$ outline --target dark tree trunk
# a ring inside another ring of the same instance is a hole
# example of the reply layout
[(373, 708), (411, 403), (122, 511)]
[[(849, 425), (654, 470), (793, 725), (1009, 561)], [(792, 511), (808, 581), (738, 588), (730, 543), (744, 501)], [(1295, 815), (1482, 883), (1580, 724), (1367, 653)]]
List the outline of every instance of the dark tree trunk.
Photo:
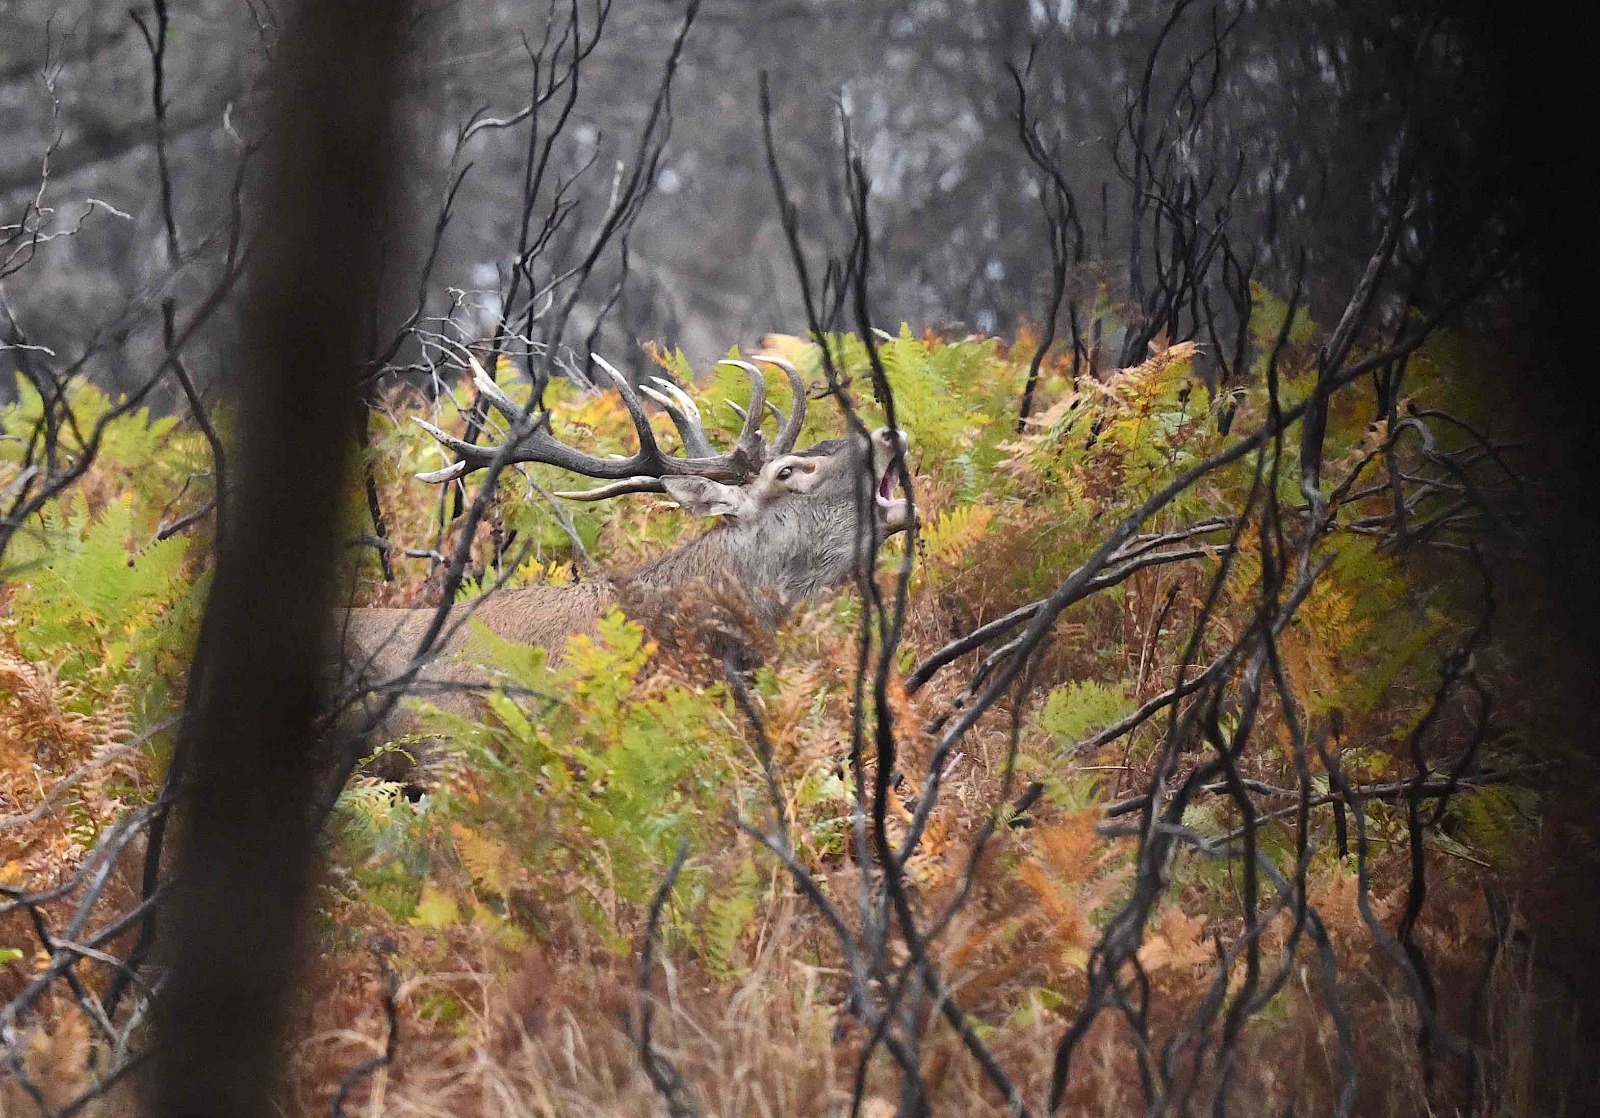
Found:
[(176, 762), (187, 766), (174, 891), (159, 946), (171, 974), (158, 1006), (158, 1046), (146, 1112), (163, 1117), (269, 1115), (281, 1071), (282, 1038), (313, 856), (310, 804), (315, 762), (312, 722), (318, 707), (320, 662), (335, 573), (337, 518), (357, 399), (352, 378), (373, 304), (380, 217), (385, 207), (404, 5), (398, 0), (306, 0), (288, 23), (274, 58), (275, 104), (268, 175), (255, 210), (258, 240), (242, 346), (235, 485), (191, 681), (187, 715)]

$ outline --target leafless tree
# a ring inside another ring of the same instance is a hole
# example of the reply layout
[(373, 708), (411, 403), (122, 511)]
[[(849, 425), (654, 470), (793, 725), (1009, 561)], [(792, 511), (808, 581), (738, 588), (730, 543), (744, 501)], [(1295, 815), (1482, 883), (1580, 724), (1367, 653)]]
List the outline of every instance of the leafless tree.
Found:
[(181, 842), (160, 951), (167, 978), (156, 1003), (156, 1045), (149, 1106), (150, 1114), (270, 1114), (312, 863), (314, 832), (310, 800), (319, 763), (313, 730), (322, 682), (318, 662), (305, 651), (323, 646), (336, 569), (337, 495), (314, 470), (282, 471), (282, 463), (320, 461), (337, 471), (348, 453), (354, 400), (351, 381), (375, 291), (379, 237), (386, 198), (405, 5), (373, 2), (303, 5), (290, 13), (274, 57), (275, 108), (261, 212), (275, 219), (263, 224), (243, 344), (253, 366), (242, 383), (235, 507), (222, 536), (177, 748), (186, 775), (180, 787)]
[[(972, 664), (970, 681), (931, 729), (939, 736), (924, 771), (908, 776), (913, 818), (897, 841), (886, 823), (901, 748), (887, 686), (905, 612), (906, 568), (887, 597), (862, 570), (863, 617), (849, 764), (859, 896), (831, 896), (795, 853), (770, 742), (733, 659), (727, 676), (766, 770), (771, 815), (738, 824), (776, 858), (831, 931), (847, 975), (843, 1004), (870, 1032), (856, 1072), (853, 1113), (864, 1103), (869, 1060), (885, 1048), (901, 1076), (900, 1114), (929, 1113), (922, 1049), (935, 1016), (956, 1034), (1009, 1113), (1058, 1112), (1073, 1078), (1074, 1058), (1091, 1025), (1108, 1012), (1125, 1024), (1151, 1113), (1229, 1112), (1243, 1026), (1306, 964), (1335, 1026), (1338, 1113), (1353, 1114), (1360, 1071), (1330, 939), (1305, 884), (1320, 808), (1332, 810), (1341, 855), (1353, 820), (1363, 918), (1411, 995), (1426, 1072), (1473, 1086), (1471, 1045), (1444, 1025), (1426, 955), (1413, 933), (1428, 890), (1422, 843), (1461, 788), (1516, 775), (1481, 763), (1494, 700), (1473, 662), (1495, 612), (1493, 581), (1483, 578), (1481, 620), (1445, 660), (1431, 708), (1410, 737), (1410, 779), (1365, 787), (1345, 777), (1327, 743), (1341, 722), (1305, 712), (1287, 683), (1278, 640), (1332, 561), (1321, 542), (1341, 508), (1374, 491), (1359, 480), (1375, 460), (1391, 465), (1391, 512), (1351, 524), (1399, 551), (1434, 546), (1464, 556), (1468, 575), (1480, 570), (1485, 527), (1503, 543), (1516, 537), (1494, 495), (1518, 480), (1492, 443), (1444, 413), (1396, 416), (1393, 389), (1412, 353), (1499, 281), (1516, 243), (1493, 221), (1482, 226), (1475, 265), (1444, 295), (1419, 306), (1417, 280), (1434, 251), (1417, 219), (1418, 169), (1403, 159), (1392, 167), (1378, 240), (1318, 358), (1316, 388), (1304, 401), (1281, 401), (1278, 373), (1305, 290), (1303, 253), (1291, 278), (1288, 313), (1262, 363), (1271, 405), (1266, 422), (1182, 473), (1104, 535), (1094, 552), (1050, 594), (949, 643), (910, 671), (912, 689), (959, 663)], [(1113, 913), (1089, 959), (1089, 992), (1059, 1040), (1048, 1097), (1031, 1102), (980, 1037), (933, 950), (976, 890), (987, 845), (1039, 797), (1037, 784), (1017, 794), (1013, 775), (1022, 714), (1035, 685), (1034, 669), (1061, 616), (1148, 565), (1188, 563), (1206, 554), (1221, 556), (1172, 687), (1071, 751), (1095, 749), (1152, 722), (1165, 725), (1147, 788), (1106, 808), (1105, 833), (1137, 839), (1133, 894)], [(1197, 155), (1234, 18), (1210, 11), (1208, 44), (1182, 68), (1167, 112), (1151, 109), (1163, 48), (1195, 6), (1178, 0), (1152, 44), (1113, 148), (1132, 189), (1125, 258), (1129, 324), (1119, 363), (1135, 363), (1153, 340), (1203, 339), (1219, 349), (1214, 375), (1222, 384), (1243, 377), (1255, 250), (1241, 255), (1231, 208), (1247, 167), (1239, 160), (1222, 167)], [(1228, 860), (1242, 878), (1240, 934), (1220, 945), (1214, 985), (1187, 1022), (1163, 1038), (1150, 1032), (1150, 986), (1137, 955), (1153, 910), (1170, 885), (1166, 865), (1178, 854)], [(799, 288), (832, 390), (852, 423), (851, 391), (826, 340), (836, 308), (846, 308), (868, 351), (872, 390), (892, 417), (893, 397), (877, 359), (871, 302), (873, 245), (865, 164), (844, 129), (843, 182), (852, 235), (816, 284), (770, 127), (776, 112), (763, 91), (769, 166)], [(972, 841), (955, 899), (935, 913), (914, 906), (905, 867), (922, 845), (951, 762), (969, 730), (992, 717), (1010, 720), (1012, 745), (997, 801)], [(1024, 154), (1044, 176), (1052, 293), (1044, 320), (1051, 325), (1084, 253), (1077, 188), (1029, 108), (1026, 67), (1014, 71)], [(1396, 932), (1377, 919), (1370, 903), (1365, 805), (1379, 799), (1403, 802), (1412, 857), (1406, 909)], [(1396, 418), (1382, 442), (1328, 478), (1321, 443), (1330, 399), (1370, 386), (1375, 416)], [(1255, 484), (1243, 507), (1172, 532), (1145, 532), (1150, 519), (1216, 470), (1253, 462)], [(1205, 661), (1216, 603), (1246, 532), (1263, 559), (1255, 623)], [(1287, 720), (1299, 784), (1279, 788), (1246, 775), (1269, 699)], [(1210, 839), (1184, 823), (1188, 806), (1209, 795), (1227, 798), (1242, 824), (1233, 834)], [(1296, 836), (1293, 867), (1282, 869), (1258, 845), (1263, 823), (1291, 818)], [(1286, 502), (1279, 476), (1286, 438), (1299, 436), (1302, 503)], [(1463, 497), (1412, 526), (1412, 510), (1443, 486)], [(1260, 933), (1281, 912), (1293, 923), (1286, 947), (1268, 952)], [(1069, 308), (1073, 368), (1088, 376), (1075, 308)], [(1025, 417), (1051, 333), (1047, 329), (1019, 408)], [(1422, 477), (1397, 465), (1415, 454), (1437, 471)], [(1446, 714), (1470, 725), (1465, 737), (1439, 731)], [(656, 1078), (669, 1099), (685, 1097), (679, 1080)], [(1332, 775), (1328, 791), (1313, 786), (1315, 764)], [(1398, 266), (1395, 247), (1403, 238), (1413, 249)]]

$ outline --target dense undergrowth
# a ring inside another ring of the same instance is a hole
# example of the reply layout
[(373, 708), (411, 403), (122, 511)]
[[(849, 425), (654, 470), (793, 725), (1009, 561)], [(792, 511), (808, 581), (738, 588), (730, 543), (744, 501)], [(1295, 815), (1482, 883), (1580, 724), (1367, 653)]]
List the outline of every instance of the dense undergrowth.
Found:
[[(400, 1030), (394, 1060), (349, 1085), (348, 1113), (651, 1113), (660, 1103), (634, 1052), (638, 952), (651, 902), (682, 843), (689, 858), (663, 911), (656, 1039), (709, 1113), (825, 1114), (848, 1102), (865, 1028), (847, 1012), (836, 939), (787, 873), (734, 820), (763, 818), (768, 793), (750, 730), (715, 662), (661, 653), (647, 623), (613, 614), (558, 661), (481, 634), (479, 652), (516, 687), (488, 698), (480, 721), (424, 715), (450, 748), (431, 757), (424, 795), (363, 775), (340, 798), (314, 915), (291, 1108), (325, 1112), (347, 1070), (385, 1050), (384, 991), (392, 989)], [(985, 717), (961, 743), (906, 875), (918, 914), (940, 913), (964, 891), (973, 843), (1000, 810), (967, 898), (934, 946), (935, 959), (976, 1030), (1031, 1100), (1041, 1096), (1056, 1041), (1085, 994), (1090, 949), (1134, 885), (1130, 799), (1148, 787), (1166, 716), (1117, 735), (1117, 725), (1174, 684), (1182, 660), (1205, 664), (1252, 625), (1262, 571), (1258, 524), (1230, 531), (1261, 478), (1249, 455), (1197, 482), (1142, 529), (1156, 535), (1198, 526), (1183, 558), (1151, 564), (1069, 610), (1021, 691)], [(1164, 349), (1136, 368), (1072, 383), (1064, 358), (1045, 362), (1037, 411), (1019, 434), (1015, 417), (1033, 342), (917, 337), (907, 331), (880, 348), (918, 483), (907, 620), (890, 697), (901, 737), (891, 833), (904, 837), (941, 718), (985, 653), (959, 658), (912, 692), (912, 668), (948, 641), (1052, 591), (1145, 497), (1269, 418), (1265, 372), (1216, 400), (1190, 371), (1191, 346)], [(1451, 1113), (1468, 1086), (1458, 1071), (1424, 1086), (1412, 1006), (1384, 937), (1403, 919), (1412, 859), (1402, 785), (1415, 775), (1412, 732), (1428, 717), (1446, 660), (1483, 619), (1483, 590), (1460, 517), (1399, 550), (1378, 529), (1396, 477), (1438, 474), (1406, 450), (1380, 455), (1387, 433), (1359, 385), (1333, 397), (1324, 490), (1357, 473), (1314, 557), (1328, 564), (1278, 640), (1287, 693), (1264, 696), (1241, 775), (1276, 790), (1297, 788), (1295, 725), (1316, 722), (1346, 780), (1367, 790), (1361, 837), (1314, 755), (1306, 894), (1327, 930), (1361, 1073), (1360, 1113)], [(173, 421), (134, 412), (115, 425), (93, 466), (7, 554), (0, 655), (0, 881), (37, 887), (66, 873), (119, 814), (156, 794), (205, 588), (208, 525), (159, 541), (160, 527), (203, 505), (210, 482), (203, 440)], [(1415, 926), (1447, 1027), (1477, 1048), (1476, 1077), (1497, 1083), (1508, 1114), (1526, 1090), (1529, 996), (1519, 957), (1500, 951), (1490, 898), (1550, 841), (1515, 710), (1461, 690), (1421, 744), (1440, 772), (1480, 733), (1484, 746), (1422, 846), (1429, 886)], [(797, 859), (847, 912), (857, 889), (845, 751), (855, 710), (862, 603), (852, 590), (800, 607), (765, 652), (751, 688), (773, 750)], [(539, 466), (507, 477), (474, 546), (473, 594), (501, 585), (588, 579), (655, 555), (701, 526), (651, 496), (557, 509), (545, 494), (564, 480)], [(435, 444), (406, 417), (436, 409), (415, 387), (384, 396), (367, 460), (395, 551), (388, 582), (370, 545), (352, 546), (352, 602), (432, 605), (455, 538), (438, 525), (452, 498), (410, 476), (442, 464)], [(1164, 1043), (1217, 987), (1219, 953), (1242, 929), (1240, 859), (1188, 849), (1175, 855), (1137, 957), (1150, 983), (1149, 1032)], [(1325, 1114), (1339, 1088), (1335, 1032), (1318, 968), (1304, 963), (1242, 1030), (1233, 1112)], [(1115, 1114), (1141, 1105), (1135, 1049), (1113, 1018), (1095, 1024), (1066, 1102), (1070, 1112)], [(1467, 337), (1441, 335), (1410, 361), (1407, 412), (1438, 407), (1489, 430), (1456, 375), (1488, 351)], [(94, 1035), (65, 1002), (27, 1022), (29, 1066), (65, 1098), (90, 1072)], [(547, 395), (558, 436), (596, 452), (628, 450), (632, 431), (617, 398), (554, 385)], [(940, 1113), (1001, 1109), (954, 1035), (931, 1026), (922, 1062)], [(1258, 854), (1293, 876), (1296, 796), (1265, 793)], [(1300, 320), (1277, 370), (1282, 408), (1311, 391), (1318, 331)], [(720, 366), (693, 388), (711, 427), (738, 430), (727, 400), (749, 398), (740, 373)], [(17, 989), (37, 960), (17, 913), (0, 926), (0, 996)], [(1182, 821), (1206, 841), (1236, 834), (1242, 820), (1228, 796), (1199, 796)], [(1504, 686), (1512, 662), (1496, 628), (1475, 655), (1485, 693)], [(894, 1066), (881, 1050), (869, 1069), (866, 1114), (893, 1113)], [(883, 418), (866, 387), (864, 348), (847, 337), (841, 347), (869, 426)], [(1283, 508), (1302, 506), (1294, 437), (1279, 447)], [(1283, 910), (1258, 933), (1269, 966), (1299, 932)], [(1408, 509), (1418, 526), (1449, 511), (1459, 492), (1440, 484)], [(361, 476), (349, 481), (350, 536), (373, 533)], [(1200, 647), (1185, 647), (1223, 561), (1229, 565)], [(825, 401), (810, 408), (805, 444), (843, 429)], [(1263, 293), (1255, 324), (1266, 350), (1286, 308)], [(27, 396), (5, 415), (8, 439), (29, 437)], [(783, 346), (816, 379), (816, 350), (791, 338)], [(696, 379), (679, 356), (651, 355), (687, 386)], [(135, 870), (103, 902), (132, 906)], [(905, 543), (894, 543), (879, 566), (888, 587)], [(1219, 988), (1237, 992), (1245, 967), (1235, 959)], [(1040, 785), (1021, 817), (1005, 806)]]

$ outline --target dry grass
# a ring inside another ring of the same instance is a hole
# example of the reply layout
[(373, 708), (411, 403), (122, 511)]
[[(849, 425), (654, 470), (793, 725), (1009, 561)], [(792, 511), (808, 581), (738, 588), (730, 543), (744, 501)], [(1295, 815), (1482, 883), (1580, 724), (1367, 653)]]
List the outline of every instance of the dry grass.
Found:
[[(533, 847), (527, 833), (480, 834), (503, 880), (486, 890), (450, 843), (455, 818), (435, 820), (425, 877), (462, 915), (434, 924), (387, 910), (357, 887), (335, 847), (296, 1020), (286, 1112), (326, 1115), (349, 1070), (385, 1051), (385, 973), (397, 974), (398, 1055), (349, 1089), (346, 1115), (657, 1115), (665, 1109), (637, 1053), (638, 984), (631, 951), (643, 933), (644, 911), (600, 871), (530, 882), (532, 861), (500, 862)], [(1579, 889), (1512, 894), (1512, 908), (1528, 914), (1505, 935), (1484, 901), (1484, 883), (1531, 880), (1540, 868), (1565, 864), (1593, 821), (1575, 786), (1553, 786), (1535, 836), (1488, 865), (1465, 847), (1428, 846), (1429, 897), (1416, 936), (1432, 967), (1445, 1027), (1474, 1045), (1475, 1068), (1441, 1059), (1430, 1086), (1409, 995), (1362, 919), (1352, 867), (1334, 857), (1324, 816), (1307, 896), (1328, 926), (1361, 1074), (1360, 1115), (1455, 1115), (1474, 1097), (1482, 1115), (1579, 1114), (1589, 1096), (1561, 1081), (1585, 1050), (1575, 996), (1549, 969), (1557, 933), (1534, 935), (1555, 915), (1580, 925), (1592, 898)], [(1061, 763), (1058, 743), (1027, 708), (1018, 744), (1024, 775), (1004, 787), (1012, 714), (1003, 702), (966, 736), (907, 878), (919, 920), (955, 898), (973, 843), (993, 807), (1035, 775), (1063, 783), (1031, 809), (1031, 827), (1001, 832), (983, 856), (971, 900), (933, 949), (942, 974), (1031, 1105), (1042, 1111), (1056, 1043), (1087, 992), (1087, 955), (1130, 888), (1132, 842), (1106, 839), (1095, 827), (1105, 802), (1147, 785), (1158, 727)], [(763, 811), (760, 773), (747, 742), (725, 764), (721, 799), (694, 822), (695, 867), (721, 886), (753, 863), (764, 888), (725, 965), (711, 966), (693, 930), (671, 926), (654, 986), (657, 1049), (683, 1074), (705, 1115), (832, 1115), (847, 1111), (866, 1031), (845, 1010), (844, 962), (828, 928), (777, 867), (729, 824), (729, 810)], [(847, 601), (803, 605), (763, 655), (775, 682), (760, 703), (803, 863), (851, 916), (858, 885), (851, 849), (826, 836), (841, 803), (802, 801), (798, 790), (836, 777), (850, 736), (857, 649)], [(1058, 582), (1066, 513), (1020, 497), (963, 507), (948, 477), (918, 488), (931, 529), (919, 556), (904, 644), (922, 655)], [(1206, 589), (1205, 571), (1184, 565), (1149, 569), (1067, 614), (1036, 663), (1035, 698), (1066, 682), (1110, 682), (1140, 702), (1167, 688)], [(1329, 1114), (1339, 1086), (1334, 1023), (1309, 946), (1302, 941), (1285, 990), (1242, 1030), (1228, 1113), (1241, 1116)], [(1148, 1032), (1155, 1051), (1178, 1034), (1217, 978), (1216, 950), (1242, 932), (1237, 868), (1178, 857), (1138, 958), (1152, 982)], [(104, 768), (126, 737), (120, 707), (98, 716), (70, 714), (74, 699), (45, 669), (0, 653), (0, 789), (7, 812), (27, 811), (49, 787), (86, 764)], [(720, 673), (704, 634), (749, 631), (748, 603), (718, 594), (689, 608), (635, 602), (662, 645), (633, 699), (675, 688), (700, 694)], [(1091, 1027), (1075, 1058), (1064, 1112), (1097, 1117), (1144, 1109), (1134, 1035), (1114, 1013)], [(1305, 694), (1335, 674), (1360, 675), (1372, 644), (1337, 594), (1313, 598), (1282, 645), (1288, 673)], [(1003, 1113), (1001, 1101), (955, 1036), (924, 1009), (920, 1065), (938, 1114)], [(934, 742), (922, 728), (960, 692), (965, 673), (953, 666), (914, 696), (890, 685), (905, 784), (890, 808), (891, 838), (899, 838)], [(84, 1085), (94, 1048), (69, 1002), (57, 1003), (28, 1037), (27, 1066), (59, 1102)], [(1397, 750), (1423, 684), (1408, 679), (1396, 709), (1349, 719), (1346, 756), (1389, 778), (1409, 771)], [(1374, 810), (1372, 909), (1391, 930), (1403, 908), (1409, 867), (1398, 812)], [(380, 467), (384, 504), (397, 539), (429, 543), (437, 500), (386, 459)], [(660, 548), (663, 528), (637, 505), (605, 521), (599, 549), (620, 564)], [(1247, 775), (1287, 785), (1295, 782), (1276, 698), (1265, 701)], [(29, 879), (72, 864), (71, 812), (26, 829)], [(1206, 1108), (1217, 1079), (1214, 1041), (1202, 1052), (1190, 1040), (1176, 1043), (1179, 1084)], [(362, 584), (360, 600), (420, 605), (439, 589), (414, 562), (394, 585)], [(900, 1076), (881, 1050), (866, 1066), (865, 1115), (894, 1114)], [(521, 816), (550, 834), (552, 806), (531, 774)], [(117, 805), (97, 778), (76, 799), (100, 826)], [(1225, 638), (1247, 626), (1252, 598), (1228, 598), (1216, 629)], [(1289, 940), (1282, 914), (1262, 934), (1264, 969), (1272, 970)], [(1113, 502), (1120, 475), (1088, 469), (1084, 500)], [(559, 901), (577, 898), (606, 916), (601, 930)], [(468, 798), (484, 787), (458, 765), (453, 789)], [(1214, 800), (1206, 824), (1218, 831), (1238, 822)], [(1280, 821), (1262, 829), (1282, 854), (1292, 834)], [(0, 1091), (0, 1113), (28, 1113), (26, 1100)], [(119, 1114), (129, 1100), (114, 1095), (88, 1113)], [(0, 975), (0, 993), (25, 976), (21, 962)], [(737, 731), (737, 717), (720, 705), (711, 713)], [(1550, 820), (1569, 801), (1564, 831)], [(471, 546), (486, 555), (488, 527)]]

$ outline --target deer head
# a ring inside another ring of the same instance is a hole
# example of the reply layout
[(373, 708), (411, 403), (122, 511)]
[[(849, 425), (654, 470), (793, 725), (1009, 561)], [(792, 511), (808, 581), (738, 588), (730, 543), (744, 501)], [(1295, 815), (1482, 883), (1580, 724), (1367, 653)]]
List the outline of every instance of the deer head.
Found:
[[(506, 445), (473, 445), (417, 420), (458, 459), (447, 468), (417, 476), (427, 481), (446, 482), (485, 467), (502, 455), (505, 463), (543, 463), (607, 483), (591, 489), (559, 492), (566, 499), (592, 501), (643, 492), (663, 494), (691, 513), (720, 519), (718, 526), (690, 544), (628, 576), (633, 580), (666, 588), (704, 578), (730, 576), (757, 601), (775, 596), (771, 609), (758, 606), (772, 625), (788, 604), (849, 580), (861, 557), (909, 523), (909, 505), (896, 489), (906, 444), (903, 433), (886, 428), (825, 441), (798, 451), (793, 448), (804, 422), (807, 396), (803, 379), (794, 365), (780, 358), (756, 354), (755, 359), (784, 371), (794, 393), (788, 417), (766, 399), (764, 377), (753, 363), (729, 360), (749, 375), (753, 393), (734, 447), (721, 455), (710, 445), (698, 407), (680, 388), (659, 377), (635, 389), (617, 369), (596, 354), (596, 365), (615, 383), (635, 429), (640, 449), (632, 456), (604, 458), (586, 454), (556, 440), (547, 430), (548, 412), (530, 417), (472, 360), (473, 378), (484, 400), (512, 425)], [(682, 457), (663, 453), (645, 413), (641, 393), (667, 411), (686, 451)], [(769, 447), (760, 429), (768, 412), (778, 420), (778, 435)]]

